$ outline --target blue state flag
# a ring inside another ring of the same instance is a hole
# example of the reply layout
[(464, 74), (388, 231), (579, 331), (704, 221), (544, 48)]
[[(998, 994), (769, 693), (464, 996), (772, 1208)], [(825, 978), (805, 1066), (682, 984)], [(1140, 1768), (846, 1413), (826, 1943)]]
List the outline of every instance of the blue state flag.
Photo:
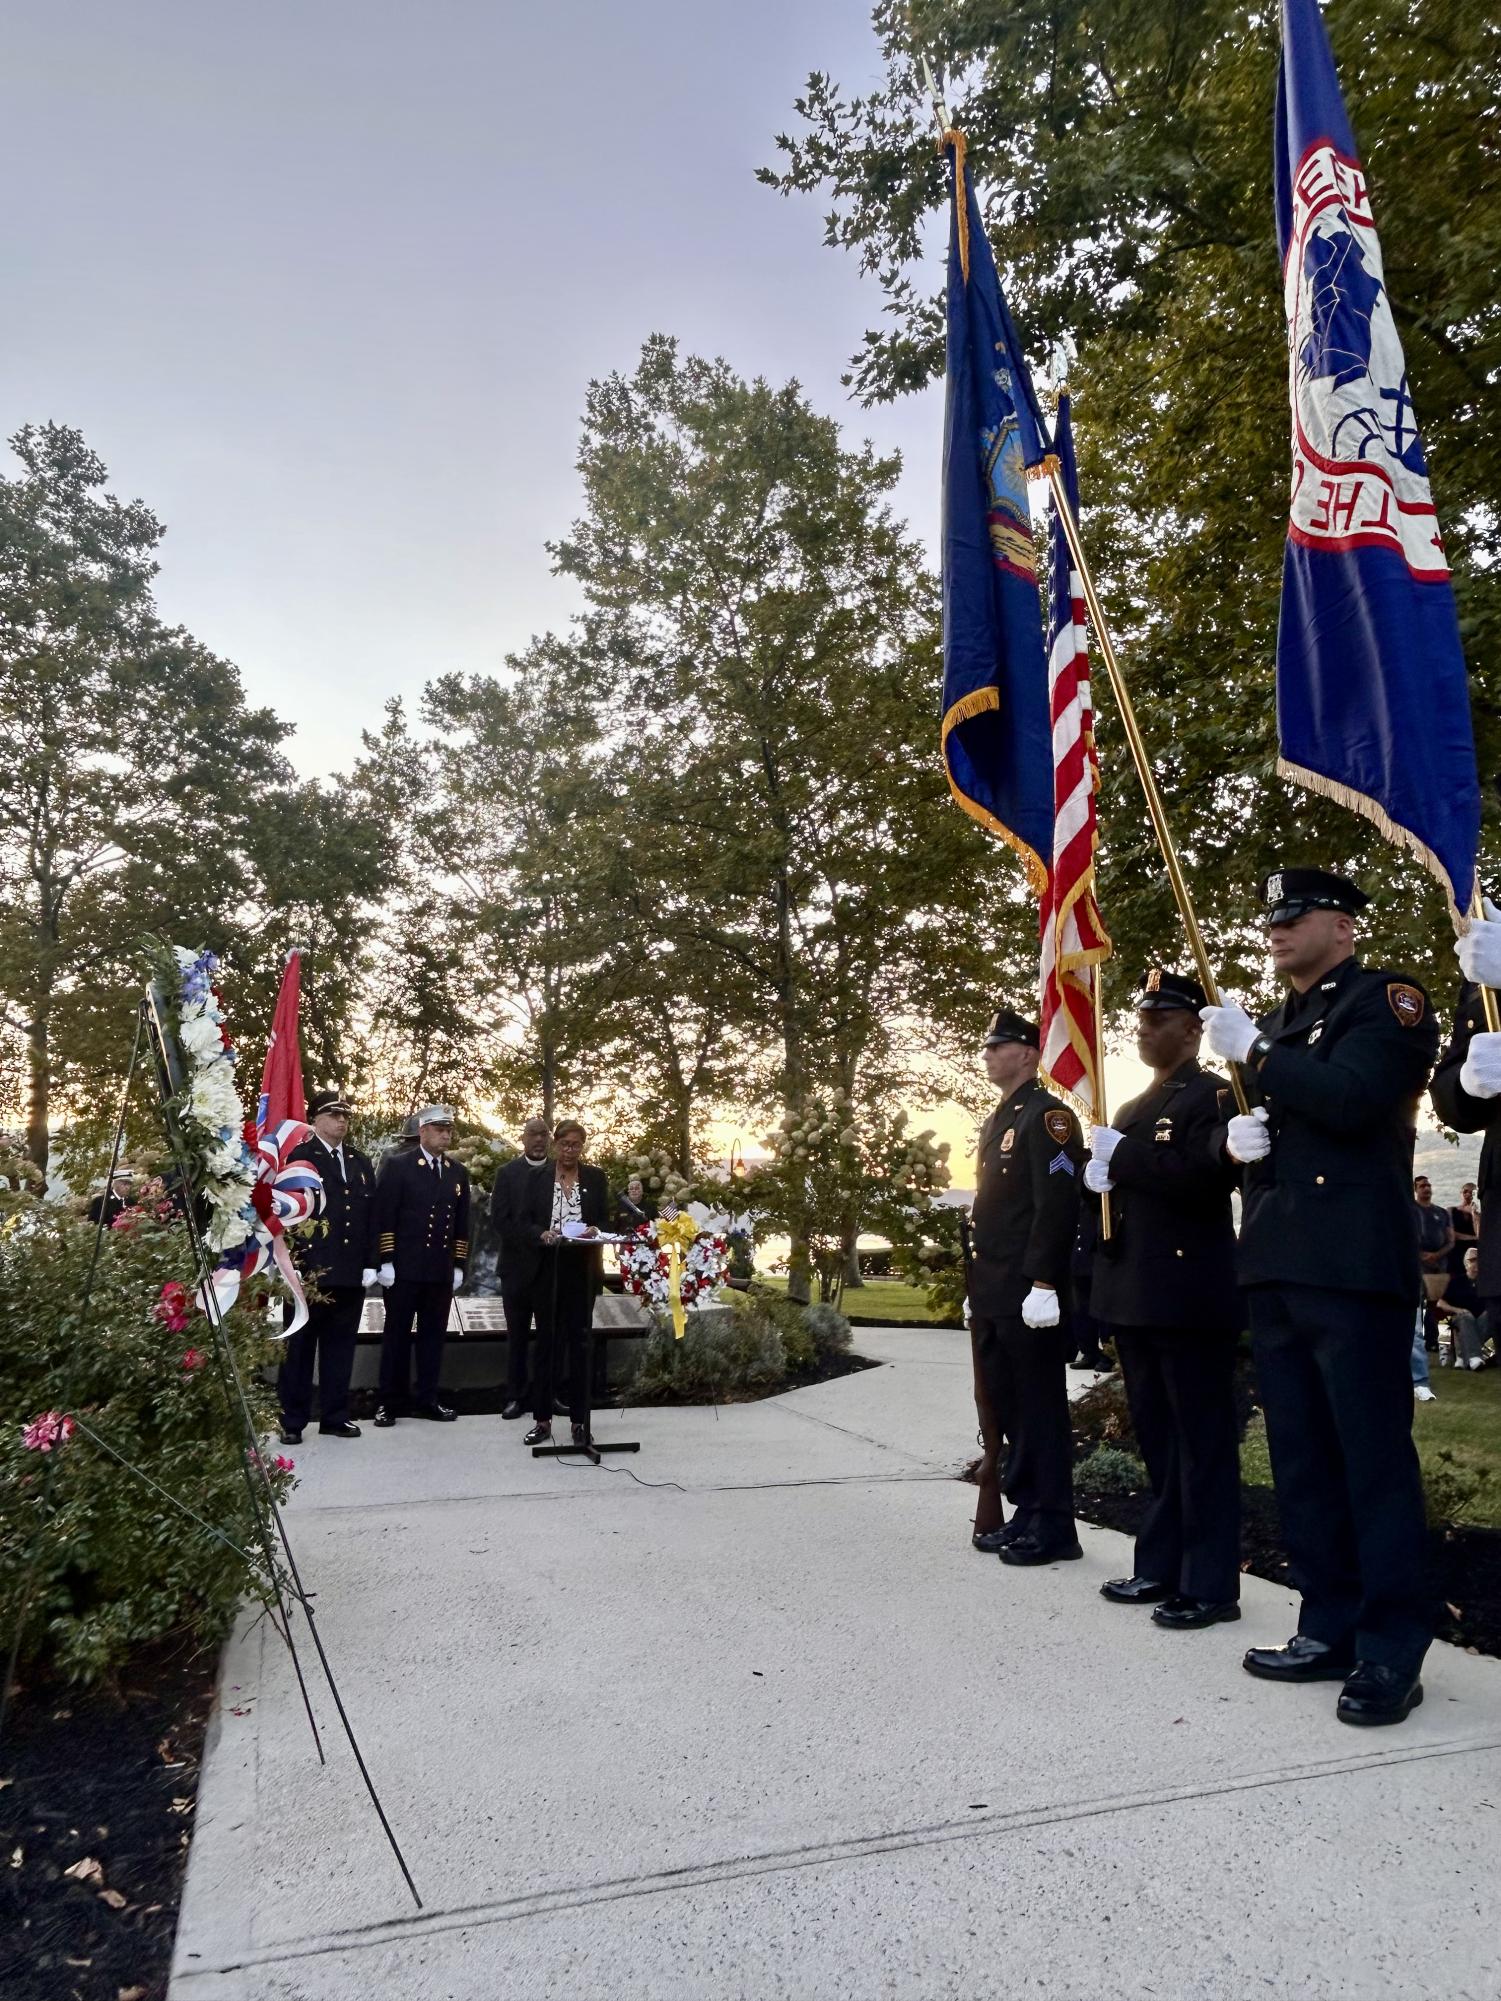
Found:
[(1348, 121), (1317, 0), (1281, 0), (1282, 40), (1274, 130), (1275, 195), (1288, 328), (1293, 465), (1277, 657), (1279, 767), (1285, 774), (1363, 814), (1431, 869), (1460, 914), (1471, 905), (1479, 843), (1480, 803), (1467, 680), (1450, 578), (1364, 176)]
[(975, 196), (965, 174), (963, 138), (947, 134), (953, 179), (947, 294), (947, 351), (942, 530), (944, 667), (942, 749), (951, 790), (964, 809), (1017, 852), (1038, 895), (1045, 891), (1053, 834), (1053, 774), (1048, 685), (1035, 550), (1027, 494), (1027, 467), (1040, 464), (1049, 448), (1045, 426), (1004, 299)]

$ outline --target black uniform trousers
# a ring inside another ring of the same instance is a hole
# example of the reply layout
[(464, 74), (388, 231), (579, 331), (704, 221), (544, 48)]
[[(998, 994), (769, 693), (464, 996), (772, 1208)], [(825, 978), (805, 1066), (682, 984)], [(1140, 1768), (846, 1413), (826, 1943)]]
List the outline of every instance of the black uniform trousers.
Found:
[(544, 1248), (543, 1261), (534, 1293), (538, 1319), (538, 1335), (533, 1376), (533, 1411), (537, 1422), (551, 1422), (555, 1394), (565, 1389), (572, 1423), (587, 1423), (589, 1412), (588, 1346), (591, 1336), (595, 1287), (593, 1253), (575, 1245), (565, 1243)]
[(1352, 1643), (1357, 1659), (1415, 1674), (1432, 1639), (1437, 1609), (1429, 1581), (1428, 1543), (1420, 1468), (1412, 1437), (1413, 1306), (1400, 1298), (1299, 1286), (1259, 1286), (1246, 1289), (1259, 1393), (1265, 1415), (1273, 1476), (1294, 1581), (1303, 1596), (1298, 1631), (1333, 1647)]
[(502, 1290), (502, 1304), (507, 1330), (507, 1369), (506, 1384), (508, 1401), (526, 1402), (531, 1396), (540, 1364), (541, 1331), (543, 1323), (543, 1304), (540, 1278), (528, 1285)]
[(422, 1405), (437, 1403), (445, 1337), (453, 1293), (451, 1278), (429, 1281), (403, 1280), (399, 1277), (385, 1292), (385, 1323), (380, 1362), (380, 1398), (383, 1405), (400, 1407), (413, 1399), (410, 1385), (413, 1323), (415, 1319), (416, 1373), (415, 1403)]
[(1233, 1331), (1180, 1328), (1117, 1327), (1109, 1330), (1115, 1341), (1135, 1433), (1151, 1482), (1153, 1500), (1135, 1541), (1135, 1574), (1170, 1586), (1187, 1597), (1219, 1604), (1238, 1600), (1240, 1584), (1240, 1475), (1233, 1381), (1237, 1336)]
[(315, 1360), (318, 1374), (320, 1423), (325, 1428), (350, 1421), (350, 1384), (364, 1296), (361, 1286), (324, 1286), (325, 1299), (310, 1302), (307, 1325), (287, 1339), (278, 1376), (278, 1393), (283, 1429), (302, 1431), (310, 1421)]
[(1071, 1427), (1065, 1370), (1071, 1337), (1065, 1327), (1029, 1329), (1018, 1314), (1000, 1318), (972, 1317), (972, 1332), (982, 1374), (999, 1429), (1010, 1447), (1003, 1462), (1001, 1487), (1012, 1503), (1017, 1528), (1047, 1544), (1068, 1543), (1074, 1536)]

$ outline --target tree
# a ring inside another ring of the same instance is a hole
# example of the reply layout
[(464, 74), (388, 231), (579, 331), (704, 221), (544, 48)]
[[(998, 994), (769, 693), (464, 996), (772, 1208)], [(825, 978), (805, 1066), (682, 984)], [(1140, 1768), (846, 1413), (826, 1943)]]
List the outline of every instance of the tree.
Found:
[[(1288, 477), (1285, 354), (1270, 183), (1270, 121), (1277, 38), (1272, 11), (1227, 0), (964, 0), (883, 0), (872, 16), (888, 65), (883, 89), (849, 100), (826, 74), (811, 76), (772, 186), (832, 195), (826, 240), (855, 251), (886, 292), (889, 325), (867, 335), (851, 378), (867, 400), (895, 397), (942, 372), (942, 317), (936, 290), (917, 281), (924, 221), (947, 200), (930, 111), (913, 63), (918, 47), (937, 60), (1027, 346), (1035, 358), (1057, 339), (1073, 341), (1085, 524), (1213, 954), (1230, 982), (1248, 987), (1262, 977), (1250, 885), (1283, 858), (1315, 858), (1356, 871), (1378, 891), (1377, 949), (1448, 986), (1453, 974), (1439, 892), (1354, 818), (1275, 779), (1272, 672)], [(1501, 749), (1493, 664), (1500, 636), (1501, 316), (1494, 294), (1501, 160), (1492, 117), (1497, 6), (1437, 0), (1417, 17), (1399, 0), (1336, 1), (1328, 21), (1366, 167), (1459, 594), (1489, 819)], [(1111, 706), (1101, 697), (1103, 903), (1126, 970), (1177, 948), (1176, 922)]]
[(6, 1029), (24, 1042), (27, 1145), (32, 1160), (45, 1167), (58, 1097), (72, 1084), (120, 1073), (130, 1040), (120, 995), (139, 985), (139, 943), (144, 933), (180, 931), (222, 948), (257, 881), (251, 852), (268, 790), (288, 785), (290, 774), (277, 748), (290, 730), (267, 710), (247, 707), (237, 672), (186, 634), (158, 621), (150, 590), (161, 526), (140, 502), (124, 504), (103, 492), (106, 470), (78, 431), (52, 424), (24, 427), (11, 441), (22, 472), (0, 482), (0, 987)]
[[(1031, 985), (1036, 920), (1009, 863), (948, 801), (937, 762), (936, 585), (886, 503), (898, 463), (842, 444), (835, 424), (813, 412), (797, 386), (741, 381), (724, 362), (679, 357), (674, 341), (653, 337), (633, 375), (590, 384), (579, 463), (588, 511), (554, 551), (557, 568), (581, 582), (589, 606), (581, 626), (587, 652), (608, 665), (622, 778), (620, 856), (665, 945), (701, 968), (722, 1000), (721, 1017), (751, 1049), (772, 1044), (770, 1098), (790, 1108), (826, 1082), (855, 1095), (887, 1073), (912, 1024), (935, 1025), (955, 1043), (972, 1038), (1005, 972)], [(797, 1247), (793, 1278), (806, 1284), (806, 1246)]]

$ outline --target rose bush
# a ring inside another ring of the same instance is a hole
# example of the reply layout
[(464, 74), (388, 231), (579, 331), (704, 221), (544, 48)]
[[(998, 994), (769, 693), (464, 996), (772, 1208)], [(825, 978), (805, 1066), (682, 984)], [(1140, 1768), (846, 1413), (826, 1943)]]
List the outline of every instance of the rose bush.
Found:
[[(110, 1674), (142, 1644), (180, 1630), (211, 1638), (224, 1630), (243, 1596), (264, 1586), (238, 1555), (117, 1464), (86, 1433), (92, 1431), (242, 1550), (255, 1550), (255, 1524), (245, 1476), (247, 1441), (238, 1408), (226, 1393), (210, 1324), (194, 1306), (185, 1225), (148, 1208), (129, 1211), (132, 1227), (105, 1232), (90, 1305), (80, 1308), (95, 1228), (34, 1197), (10, 1195), (0, 1226), (0, 1494), (0, 1632), (10, 1636), (22, 1608), (32, 1556), (37, 1555), (22, 1636), (21, 1659), (84, 1683)], [(259, 1433), (271, 1430), (275, 1411), (257, 1369), (274, 1351), (261, 1314), (238, 1304), (226, 1320)], [(267, 1462), (279, 1490), (291, 1485), (291, 1469)], [(57, 1420), (77, 1418), (72, 1436)]]

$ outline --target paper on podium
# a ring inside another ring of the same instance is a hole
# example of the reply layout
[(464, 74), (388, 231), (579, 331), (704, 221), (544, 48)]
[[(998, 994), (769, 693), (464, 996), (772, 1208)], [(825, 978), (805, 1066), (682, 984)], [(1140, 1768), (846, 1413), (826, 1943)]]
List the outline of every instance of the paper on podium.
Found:
[(612, 1244), (627, 1241), (624, 1237), (606, 1232), (592, 1231), (582, 1221), (571, 1219), (562, 1225), (562, 1236), (570, 1242), (583, 1241), (592, 1244)]

